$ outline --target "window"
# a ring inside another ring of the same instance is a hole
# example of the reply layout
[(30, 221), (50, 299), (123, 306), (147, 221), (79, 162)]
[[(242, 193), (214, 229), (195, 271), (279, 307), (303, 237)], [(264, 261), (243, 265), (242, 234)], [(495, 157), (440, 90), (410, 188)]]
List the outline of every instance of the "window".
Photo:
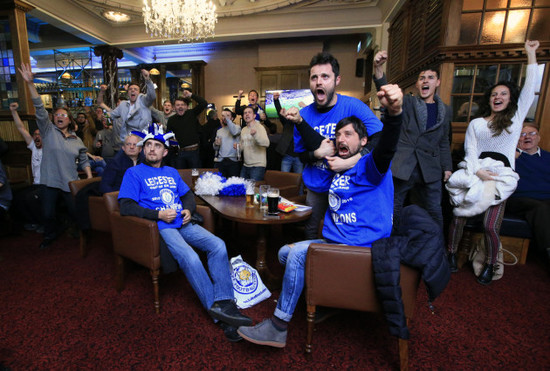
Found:
[[(522, 87), (524, 82), (526, 70), (526, 64), (494, 64), (490, 65), (456, 65), (453, 77), (453, 84), (451, 96), (451, 103), (453, 115), (453, 122), (469, 122), (477, 116), (477, 112), (485, 91), (497, 82), (505, 80), (517, 82)], [(539, 67), (539, 80), (537, 83), (536, 96), (528, 114), (526, 120), (534, 120), (539, 100), (542, 77), (544, 73), (545, 65), (541, 64)]]
[(10, 103), (17, 100), (18, 96), (18, 92), (16, 80), (12, 44), (11, 36), (8, 19), (6, 18), (0, 18), (0, 110), (8, 110)]
[(522, 43), (532, 35), (536, 35), (535, 39), (544, 40), (550, 38), (550, 28), (546, 23), (550, 16), (550, 0), (464, 0), (461, 17), (461, 25), (459, 45), (472, 44)]

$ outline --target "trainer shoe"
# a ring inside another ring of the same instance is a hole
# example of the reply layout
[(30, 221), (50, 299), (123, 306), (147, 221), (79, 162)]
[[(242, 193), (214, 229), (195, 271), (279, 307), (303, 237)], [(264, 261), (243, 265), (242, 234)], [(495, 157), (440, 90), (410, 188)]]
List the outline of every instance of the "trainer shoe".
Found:
[(251, 326), (247, 327), (243, 326), (239, 327), (237, 331), (242, 338), (250, 342), (261, 345), (265, 345), (280, 348), (286, 347), (287, 330), (280, 331), (276, 329), (271, 320), (272, 319), (267, 319), (253, 327)]
[(216, 301), (208, 311), (210, 315), (214, 318), (218, 320), (226, 323), (234, 327), (245, 326), (252, 324), (252, 319), (242, 314), (241, 314), (233, 300), (223, 300), (219, 301)]

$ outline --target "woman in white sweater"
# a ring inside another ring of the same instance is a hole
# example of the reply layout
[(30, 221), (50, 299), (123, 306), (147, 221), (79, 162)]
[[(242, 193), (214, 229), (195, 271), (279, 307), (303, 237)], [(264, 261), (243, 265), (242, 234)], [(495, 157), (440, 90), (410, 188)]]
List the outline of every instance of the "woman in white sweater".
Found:
[[(480, 168), (478, 159), (488, 157), (502, 161), (513, 169), (515, 165), (515, 151), (522, 128), (523, 122), (534, 99), (538, 70), (536, 59), (536, 51), (539, 46), (539, 41), (529, 41), (524, 42), (528, 60), (525, 83), (520, 95), (517, 85), (508, 81), (501, 81), (486, 91), (480, 107), (479, 117), (471, 121), (467, 130), (464, 143), (466, 164), (468, 172), (476, 175), (482, 180), (493, 180), (497, 174), (487, 169)], [(492, 280), (500, 244), (499, 233), (505, 206), (505, 199), (500, 204), (489, 207), (484, 213), (484, 240), (487, 251), (487, 260), (478, 278), (478, 282), (485, 285), (489, 284)], [(465, 217), (455, 217), (451, 222), (449, 234), (449, 259), (452, 271), (457, 272), (456, 253), (466, 221)]]

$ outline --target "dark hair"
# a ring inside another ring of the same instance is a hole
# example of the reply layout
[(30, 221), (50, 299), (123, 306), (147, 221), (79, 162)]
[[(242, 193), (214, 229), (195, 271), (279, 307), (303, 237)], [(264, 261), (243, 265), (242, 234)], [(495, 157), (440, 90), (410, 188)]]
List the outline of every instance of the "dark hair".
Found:
[(215, 118), (214, 117), (217, 113), (217, 111), (213, 109), (209, 111), (207, 115), (207, 119), (211, 120), (211, 119)]
[(485, 92), (480, 104), (480, 108), (478, 112), (478, 117), (488, 117), (493, 113), (489, 104), (492, 91), (498, 86), (506, 86), (510, 92), (510, 101), (507, 107), (502, 111), (494, 114), (494, 118), (489, 124), (489, 129), (493, 132), (493, 136), (497, 136), (501, 134), (504, 129), (509, 132), (508, 128), (512, 123), (512, 119), (516, 112), (518, 107), (517, 105), (519, 99), (520, 91), (518, 87), (514, 82), (508, 81), (501, 81), (491, 87)]
[(129, 88), (129, 87), (133, 85), (138, 86), (138, 87), (141, 91), (141, 87), (139, 83), (140, 82), (138, 82), (134, 80), (132, 80), (128, 85), (128, 90)]
[(342, 119), (338, 122), (335, 129), (335, 133), (339, 131), (341, 129), (351, 123), (355, 131), (359, 136), (360, 139), (364, 138), (368, 138), (367, 132), (366, 128), (364, 124), (360, 119), (355, 116), (351, 116)]
[(249, 95), (251, 95), (249, 94), (253, 92), (256, 93), (257, 97), (259, 97), (259, 93), (254, 89), (253, 89), (249, 91), (248, 94)]
[(230, 109), (228, 108), (224, 108), (223, 111), (231, 112), (230, 113), (233, 120), (236, 118), (236, 114)]
[(439, 67), (434, 65), (430, 65), (432, 66), (427, 66), (419, 71), (418, 76), (423, 72), (428, 71), (432, 71), (436, 73), (436, 78), (439, 79)]
[(247, 106), (243, 108), (243, 113), (244, 115), (244, 111), (247, 109), (251, 109), (253, 112), (254, 114), (254, 108), (250, 106)]
[(185, 98), (181, 96), (180, 96), (176, 98), (175, 97), (174, 104), (177, 101), (181, 101), (187, 104), (188, 106), (191, 102), (192, 101), (188, 98)]
[(172, 101), (169, 99), (167, 99), (163, 101), (163, 106), (166, 102), (170, 102), (168, 103), (172, 104)]
[(70, 110), (66, 107), (65, 106), (63, 107), (57, 107), (53, 110), (53, 114), (57, 113), (60, 110), (64, 110), (67, 114), (69, 119), (69, 123), (68, 128), (70, 131), (75, 131), (76, 123), (72, 115)]
[(337, 59), (331, 54), (327, 52), (321, 52), (317, 54), (316, 54), (311, 60), (309, 65), (310, 69), (314, 66), (318, 65), (329, 64), (331, 65), (333, 73), (334, 73), (335, 77), (339, 77), (339, 64)]

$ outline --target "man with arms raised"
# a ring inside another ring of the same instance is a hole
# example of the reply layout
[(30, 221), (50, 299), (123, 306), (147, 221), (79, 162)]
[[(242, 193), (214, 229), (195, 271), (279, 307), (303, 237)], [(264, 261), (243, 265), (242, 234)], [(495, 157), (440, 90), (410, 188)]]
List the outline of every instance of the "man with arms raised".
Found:
[(252, 107), (246, 107), (243, 112), (243, 117), (245, 121), (246, 125), (241, 131), (240, 143), (244, 161), (241, 170), (240, 176), (244, 178), (259, 181), (264, 179), (267, 162), (267, 149), (270, 143), (266, 130), (256, 118)]
[(132, 130), (141, 131), (145, 129), (152, 122), (151, 111), (149, 108), (156, 99), (156, 95), (153, 83), (150, 77), (149, 71), (142, 69), (141, 73), (146, 85), (147, 90), (146, 94), (141, 94), (139, 85), (135, 81), (128, 86), (128, 99), (121, 102), (116, 108), (111, 110), (108, 106), (103, 103), (104, 96), (107, 86), (101, 85), (99, 94), (97, 99), (100, 106), (109, 112), (111, 118), (113, 118), (113, 124), (121, 127), (114, 127), (115, 133), (119, 133), (121, 143)]
[[(365, 155), (350, 169), (335, 175), (330, 184), (329, 199), (329, 207), (324, 218), (323, 239), (309, 240), (283, 246), (279, 252), (279, 261), (286, 266), (281, 293), (273, 316), (253, 327), (239, 327), (238, 332), (244, 339), (257, 344), (283, 348), (286, 344), (287, 328), (304, 287), (307, 250), (311, 243), (340, 243), (370, 248), (373, 242), (390, 235), (392, 229), (393, 183), (389, 167), (398, 141), (401, 121), (402, 92), (397, 85), (386, 85), (377, 93), (381, 103), (388, 111), (378, 143), (372, 152)], [(336, 145), (338, 156), (348, 159), (361, 153), (367, 143), (367, 132), (364, 123), (356, 117), (352, 116), (339, 121), (336, 126)]]
[[(208, 103), (205, 99), (186, 90), (184, 90), (181, 97), (175, 98), (175, 108), (176, 114), (170, 117), (167, 124), (167, 130), (172, 131), (175, 135), (180, 147), (175, 167), (179, 169), (192, 168), (200, 168), (201, 166), (199, 151), (200, 136), (201, 126), (198, 120), (198, 115), (206, 108)], [(192, 99), (198, 103), (194, 108), (189, 109), (189, 105)]]
[[(130, 168), (125, 173), (119, 193), (120, 214), (140, 217), (157, 221), (160, 234), (205, 308), (214, 319), (220, 321), (220, 325), (229, 341), (241, 340), (234, 327), (251, 324), (251, 319), (241, 314), (238, 310), (234, 301), (233, 288), (225, 242), (198, 225), (191, 223), (191, 216), (195, 209), (194, 194), (183, 181), (176, 169), (163, 165), (163, 159), (168, 153), (169, 138), (173, 137), (173, 133), (165, 134), (153, 124), (152, 129), (139, 144), (144, 150), (145, 162)], [(198, 255), (193, 248), (206, 252), (210, 276), (206, 271)]]
[[(403, 104), (403, 122), (399, 145), (392, 164), (392, 172), (394, 179), (395, 192), (394, 201), (394, 227), (398, 226), (404, 201), (410, 190), (415, 190), (420, 204), (439, 225), (443, 231), (443, 219), (441, 206), (442, 188), (442, 180), (446, 182), (452, 173), (452, 163), (450, 151), (449, 136), (451, 117), (451, 110), (440, 98), (435, 92), (440, 83), (437, 70), (427, 69), (419, 73), (416, 84), (418, 95), (414, 96), (406, 95)], [(387, 82), (382, 67), (387, 59), (387, 51), (381, 51), (376, 54), (374, 61), (375, 70), (374, 81), (377, 87), (384, 86)]]
[(295, 146), (295, 152), (301, 153), (300, 157), (306, 165), (303, 172), (303, 182), (308, 189), (306, 203), (312, 207), (312, 217), (307, 221), (305, 231), (306, 239), (312, 239), (317, 237), (319, 225), (324, 215), (328, 205), (328, 192), (334, 173), (352, 167), (362, 155), (358, 153), (346, 160), (334, 156), (335, 149), (332, 140), (335, 136), (335, 125), (342, 119), (346, 117), (355, 116), (365, 125), (371, 143), (375, 142), (373, 135), (381, 130), (382, 126), (380, 121), (364, 103), (355, 98), (338, 94), (335, 91), (341, 80), (338, 61), (330, 54), (325, 51), (314, 56), (310, 63), (310, 89), (315, 99), (314, 103), (303, 108), (300, 112), (301, 117), (316, 131), (327, 139), (314, 152), (306, 151), (303, 139), (299, 132), (295, 130), (294, 138)]

